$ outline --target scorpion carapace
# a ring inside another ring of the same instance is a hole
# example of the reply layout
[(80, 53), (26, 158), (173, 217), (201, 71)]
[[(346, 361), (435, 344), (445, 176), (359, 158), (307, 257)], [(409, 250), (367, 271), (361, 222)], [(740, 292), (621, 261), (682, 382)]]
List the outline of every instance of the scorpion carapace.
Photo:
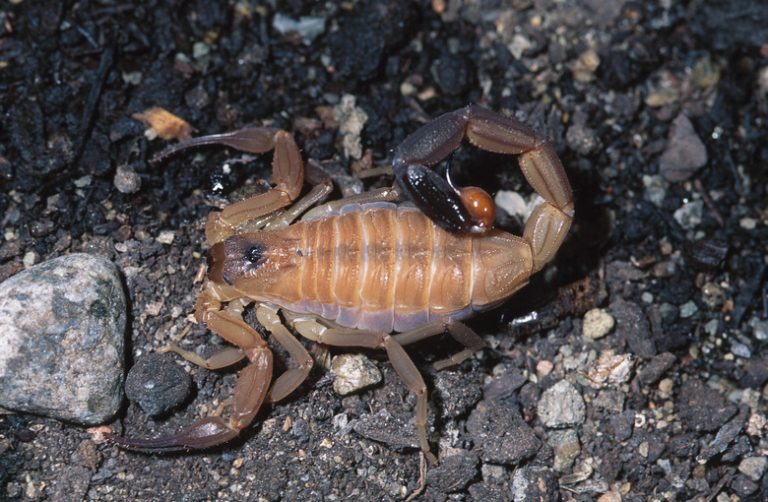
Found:
[[(570, 187), (563, 168), (550, 143), (516, 120), (473, 105), (436, 118), (406, 138), (395, 150), (393, 168), (397, 185), (313, 207), (325, 199), (333, 187), (328, 178), (310, 167), (305, 180), (315, 186), (299, 199), (306, 174), (295, 139), (287, 132), (258, 126), (225, 134), (197, 138), (159, 153), (159, 159), (197, 145), (222, 144), (257, 154), (273, 150), (273, 189), (209, 214), (205, 234), (210, 246), (208, 279), (196, 304), (195, 317), (233, 345), (206, 359), (174, 346), (166, 348), (201, 366), (217, 370), (247, 358), (234, 390), (229, 421), (217, 415), (200, 420), (175, 436), (143, 440), (112, 436), (123, 447), (153, 451), (206, 448), (231, 440), (253, 420), (263, 402), (281, 400), (302, 384), (314, 362), (304, 347), (286, 327), (286, 323), (305, 338), (330, 346), (384, 349), (396, 371), (416, 397), (415, 424), (420, 449), (432, 460), (427, 433), (427, 386), (403, 346), (446, 332), (466, 348), (448, 359), (435, 363), (438, 368), (459, 363), (484, 346), (484, 341), (460, 321), (476, 312), (493, 307), (516, 292), (555, 255), (570, 227), (574, 207)], [(492, 228), (492, 206), (488, 194), (477, 188), (459, 188), (427, 168), (449, 155), (464, 138), (484, 150), (517, 155), (525, 178), (544, 200), (532, 212), (520, 237)], [(254, 302), (257, 319), (289, 354), (294, 364), (272, 381), (272, 352), (260, 334), (242, 319), (243, 308)], [(417, 207), (392, 204), (405, 194)]]

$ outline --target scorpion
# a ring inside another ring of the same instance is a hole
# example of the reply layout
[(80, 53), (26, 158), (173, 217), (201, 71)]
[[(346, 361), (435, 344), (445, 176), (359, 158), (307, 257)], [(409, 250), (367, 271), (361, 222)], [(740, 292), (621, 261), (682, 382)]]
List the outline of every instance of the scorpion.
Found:
[[(232, 345), (207, 358), (175, 346), (166, 347), (194, 364), (213, 370), (227, 367), (246, 359), (228, 403), (232, 410), (227, 421), (217, 413), (199, 420), (175, 435), (152, 439), (111, 436), (119, 446), (146, 451), (203, 450), (230, 441), (252, 422), (264, 403), (281, 401), (301, 385), (313, 367), (313, 358), (288, 327), (307, 339), (327, 346), (384, 349), (394, 370), (416, 398), (414, 422), (420, 449), (434, 464), (427, 433), (428, 405), (427, 386), (404, 346), (447, 332), (464, 350), (434, 364), (438, 369), (460, 363), (484, 346), (484, 340), (461, 321), (475, 314), (494, 308), (521, 289), (555, 255), (570, 227), (574, 213), (572, 192), (563, 167), (549, 140), (518, 121), (474, 104), (440, 116), (411, 133), (393, 152), (394, 185), (322, 204), (333, 188), (330, 177), (308, 163), (306, 170), (294, 136), (282, 129), (252, 126), (232, 132), (194, 138), (166, 148), (152, 159), (157, 162), (188, 148), (204, 145), (224, 145), (249, 153), (273, 153), (273, 189), (209, 213), (204, 232), (209, 246), (207, 279), (195, 305), (195, 319)], [(543, 199), (527, 220), (521, 237), (493, 227), (495, 208), (491, 195), (476, 187), (455, 188), (451, 180), (429, 169), (456, 150), (464, 139), (482, 150), (516, 156), (525, 179)], [(273, 354), (265, 339), (243, 319), (244, 308), (254, 303), (256, 319), (286, 352), (294, 363), (273, 381)], [(305, 182), (314, 186), (300, 198)], [(408, 198), (413, 204), (394, 204)]]

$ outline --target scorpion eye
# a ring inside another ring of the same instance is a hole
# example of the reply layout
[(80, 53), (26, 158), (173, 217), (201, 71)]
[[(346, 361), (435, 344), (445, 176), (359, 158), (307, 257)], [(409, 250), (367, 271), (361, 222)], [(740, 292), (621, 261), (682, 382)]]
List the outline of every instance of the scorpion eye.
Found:
[(263, 256), (264, 248), (260, 245), (256, 245), (249, 248), (246, 252), (245, 256), (247, 260), (253, 264), (258, 264), (262, 260)]

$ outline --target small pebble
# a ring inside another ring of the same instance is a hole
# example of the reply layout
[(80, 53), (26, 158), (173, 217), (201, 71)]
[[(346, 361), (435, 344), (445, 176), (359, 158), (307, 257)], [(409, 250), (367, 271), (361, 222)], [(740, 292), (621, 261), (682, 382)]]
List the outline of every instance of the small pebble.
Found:
[(22, 262), (25, 268), (30, 268), (35, 265), (35, 264), (37, 260), (37, 254), (33, 251), (28, 251), (26, 254), (25, 252)]
[(331, 370), (334, 376), (333, 387), (336, 393), (343, 396), (357, 391), (380, 382), (382, 378), (381, 373), (376, 365), (371, 362), (367, 357), (361, 354), (342, 354), (333, 358), (331, 364)]
[(288, 33), (295, 32), (301, 37), (304, 44), (309, 46), (320, 35), (325, 31), (326, 18), (318, 16), (302, 16), (297, 21), (281, 13), (276, 13), (273, 18), (273, 28), (279, 33), (284, 35)]
[(665, 199), (668, 186), (668, 182), (660, 175), (643, 175), (642, 181), (645, 187), (644, 199), (652, 203), (657, 207), (661, 207)]
[(584, 422), (586, 412), (583, 398), (577, 389), (570, 382), (562, 380), (543, 392), (537, 406), (538, 414), (544, 425), (550, 428), (560, 428), (578, 425)]
[(702, 299), (707, 306), (712, 310), (719, 310), (725, 300), (725, 294), (722, 288), (714, 282), (706, 282), (702, 288)]
[(668, 181), (675, 182), (685, 181), (691, 177), (702, 167), (706, 164), (708, 159), (706, 147), (697, 135), (693, 126), (687, 116), (681, 113), (675, 119), (670, 128), (666, 149), (659, 158), (659, 171)]
[(688, 301), (680, 307), (680, 316), (683, 318), (688, 318), (694, 315), (698, 310), (697, 305), (692, 301)]
[(180, 404), (187, 398), (191, 389), (191, 377), (184, 370), (182, 366), (174, 361), (174, 357), (170, 354), (153, 353), (139, 358), (135, 364), (128, 373), (125, 384), (125, 391), (127, 396), (131, 401), (136, 402), (147, 415), (154, 416), (162, 415)]
[(756, 319), (752, 322), (751, 322), (753, 330), (753, 335), (756, 340), (763, 341), (768, 341), (768, 321), (760, 320)]
[(170, 230), (165, 230), (160, 232), (156, 239), (160, 243), (169, 245), (173, 243), (175, 236), (175, 232)]
[(554, 469), (560, 472), (566, 472), (570, 470), (574, 462), (581, 452), (580, 443), (577, 433), (572, 429), (557, 431), (552, 431), (548, 437), (548, 444), (553, 448), (554, 454), (554, 460), (553, 465)]
[(596, 308), (588, 311), (585, 315), (583, 321), (583, 335), (587, 338), (595, 340), (601, 338), (610, 332), (613, 328), (615, 324), (615, 320), (612, 315), (605, 310)]
[(684, 204), (673, 213), (673, 218), (685, 229), (692, 229), (699, 225), (702, 221), (704, 205), (702, 200), (696, 200)]
[(768, 458), (764, 456), (757, 457), (748, 457), (743, 459), (738, 466), (739, 471), (747, 476), (753, 481), (757, 482), (762, 478), (768, 465)]
[(663, 378), (659, 383), (658, 387), (660, 392), (664, 394), (669, 395), (671, 392), (673, 388), (674, 384), (673, 380), (669, 378)]
[(755, 229), (757, 225), (757, 221), (753, 218), (748, 217), (744, 217), (739, 220), (739, 223), (740, 227), (746, 230), (753, 230)]
[(530, 214), (530, 210), (528, 208), (528, 204), (522, 196), (517, 192), (506, 190), (499, 190), (494, 198), (495, 204), (512, 216), (515, 216), (524, 219)]
[(600, 64), (600, 58), (597, 52), (593, 49), (588, 49), (582, 53), (577, 60), (573, 62), (570, 66), (571, 71), (575, 79), (583, 83), (588, 83), (594, 79), (594, 73)]
[(363, 128), (368, 120), (368, 115), (363, 109), (356, 106), (356, 97), (348, 94), (343, 96), (340, 103), (333, 107), (333, 117), (339, 124), (339, 131), (342, 136), (342, 144), (345, 156), (357, 159), (362, 158), (362, 145), (360, 136)]
[(553, 369), (554, 365), (551, 361), (545, 360), (539, 360), (536, 365), (536, 371), (538, 376), (543, 377), (549, 375)]
[(752, 355), (751, 349), (745, 344), (739, 342), (735, 342), (731, 344), (731, 353), (738, 357), (745, 359), (749, 359)]
[(137, 172), (128, 166), (124, 165), (118, 165), (113, 181), (114, 185), (120, 193), (128, 194), (137, 192), (141, 186), (141, 179)]

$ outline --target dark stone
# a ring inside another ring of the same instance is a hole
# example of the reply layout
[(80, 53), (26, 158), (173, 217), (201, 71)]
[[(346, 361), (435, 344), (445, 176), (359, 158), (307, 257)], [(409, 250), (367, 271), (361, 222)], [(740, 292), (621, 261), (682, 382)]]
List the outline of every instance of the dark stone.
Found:
[(467, 421), (467, 429), (468, 433), (482, 451), (481, 456), (483, 461), (488, 462), (508, 464), (515, 464), (535, 455), (542, 444), (527, 423), (520, 416), (515, 409), (497, 404), (482, 401), (470, 415)]
[(730, 49), (739, 49), (746, 45), (752, 45), (759, 48), (768, 39), (768, 11), (764, 3), (751, 0), (733, 0), (724, 3), (717, 0), (699, 0), (691, 3), (688, 14), (690, 26), (704, 44), (719, 50)]
[(635, 303), (626, 301), (622, 299), (619, 299), (610, 304), (610, 310), (613, 314), (616, 320), (616, 335), (626, 340), (629, 346), (631, 352), (644, 359), (649, 359), (656, 355), (656, 349), (655, 345), (646, 316), (641, 307)]
[(720, 269), (723, 265), (729, 249), (728, 243), (721, 237), (707, 238), (698, 240), (692, 243), (686, 242), (684, 249), (686, 257), (694, 267), (707, 271), (715, 271)]
[(482, 392), (480, 387), (482, 379), (481, 374), (475, 371), (447, 371), (441, 371), (436, 373), (435, 377), (433, 397), (440, 400), (441, 404), (442, 415), (445, 417), (455, 418), (466, 414), (482, 397)]
[(753, 358), (748, 360), (744, 366), (744, 373), (739, 383), (744, 387), (749, 387), (755, 389), (761, 389), (768, 379), (768, 364), (765, 359), (759, 359)]
[(185, 401), (191, 390), (191, 378), (184, 370), (182, 366), (176, 362), (171, 354), (152, 353), (139, 358), (136, 363), (130, 370), (126, 378), (125, 391), (128, 398), (140, 406), (145, 413), (151, 416), (163, 415)]
[(440, 457), (440, 465), (435, 468), (430, 469), (427, 475), (427, 485), (444, 493), (452, 493), (463, 489), (478, 473), (478, 459), (476, 455), (469, 451), (463, 450), (458, 453), (445, 457)]
[(759, 486), (754, 482), (746, 476), (742, 474), (738, 474), (731, 480), (730, 487), (741, 497), (747, 497), (753, 494), (758, 490)]
[(671, 438), (668, 444), (668, 449), (672, 455), (682, 458), (691, 458), (697, 454), (699, 449), (696, 435), (692, 433), (683, 433), (675, 436)]
[(527, 381), (527, 377), (523, 374), (521, 370), (511, 370), (495, 377), (484, 387), (483, 392), (484, 399), (491, 401), (505, 402), (510, 399), (514, 401), (515, 395), (515, 391), (524, 385)]
[(692, 378), (684, 383), (680, 391), (679, 402), (679, 416), (682, 423), (690, 430), (711, 432), (717, 430), (731, 418), (737, 411), (736, 405), (730, 402), (723, 396), (699, 380)]
[(339, 30), (330, 35), (329, 44), (336, 68), (340, 76), (351, 77), (357, 80), (367, 80), (375, 76), (381, 66), (386, 50), (401, 43), (404, 37), (406, 27), (411, 23), (412, 13), (410, 3), (400, 0), (388, 2), (379, 2), (367, 1), (357, 5), (351, 14), (342, 18), (339, 23)]
[(724, 452), (728, 448), (730, 443), (735, 440), (741, 431), (748, 415), (749, 411), (747, 406), (742, 406), (739, 410), (739, 414), (719, 429), (713, 441), (704, 447), (698, 457), (699, 461), (706, 461), (717, 455)]
[(634, 410), (627, 410), (617, 415), (614, 415), (609, 419), (606, 432), (613, 437), (616, 442), (621, 442), (630, 438), (632, 434), (635, 415)]
[(638, 376), (640, 382), (645, 386), (654, 385), (674, 363), (676, 359), (673, 353), (666, 352), (657, 355), (650, 360), (640, 372)]
[(407, 423), (395, 417), (384, 409), (375, 414), (368, 414), (361, 416), (359, 420), (355, 421), (352, 429), (359, 434), (369, 439), (386, 444), (390, 448), (396, 449), (413, 448), (419, 448), (419, 443), (412, 420)]
[(440, 88), (445, 94), (452, 95), (457, 95), (466, 91), (470, 81), (470, 71), (469, 64), (465, 58), (457, 55), (445, 54), (433, 62), (431, 69), (434, 78)]

